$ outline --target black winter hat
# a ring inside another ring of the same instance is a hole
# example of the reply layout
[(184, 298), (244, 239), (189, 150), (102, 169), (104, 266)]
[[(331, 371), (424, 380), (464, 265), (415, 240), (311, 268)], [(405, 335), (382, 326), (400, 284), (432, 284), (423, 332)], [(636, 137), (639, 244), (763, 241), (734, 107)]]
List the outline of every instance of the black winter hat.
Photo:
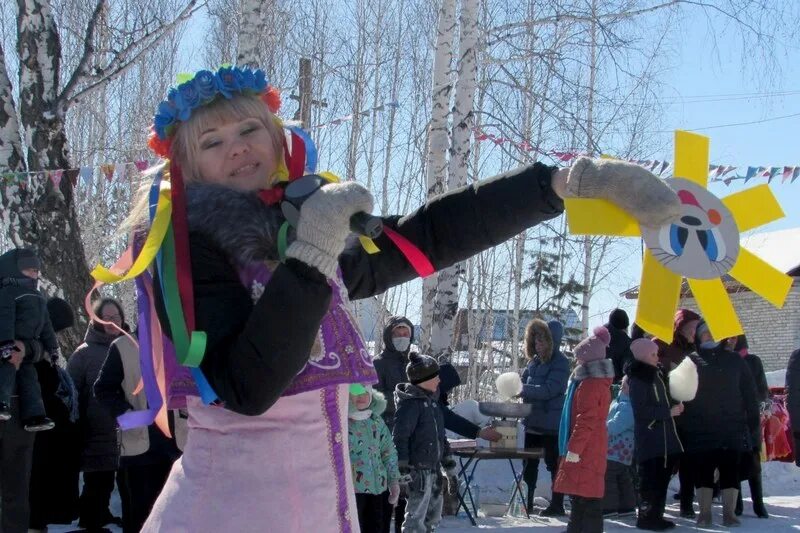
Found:
[(73, 310), (69, 303), (62, 299), (57, 297), (51, 297), (47, 303), (47, 308), (54, 331), (58, 332), (73, 326), (75, 322), (75, 318)]
[(616, 308), (610, 313), (609, 318), (609, 325), (617, 329), (623, 330), (627, 329), (630, 324), (628, 314), (622, 309)]
[(41, 264), (38, 256), (35, 251), (27, 248), (19, 248), (17, 251), (17, 265), (20, 271), (30, 268), (40, 270)]
[(406, 373), (410, 382), (415, 385), (426, 381), (439, 375), (440, 368), (436, 360), (432, 357), (425, 355), (421, 355), (415, 352), (410, 352), (409, 357), (409, 363), (406, 368)]

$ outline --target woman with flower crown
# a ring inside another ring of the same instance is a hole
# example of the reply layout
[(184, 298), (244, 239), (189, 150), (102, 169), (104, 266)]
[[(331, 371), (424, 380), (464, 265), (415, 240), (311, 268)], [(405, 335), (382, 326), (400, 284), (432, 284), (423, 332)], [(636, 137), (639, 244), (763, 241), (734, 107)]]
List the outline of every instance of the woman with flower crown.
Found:
[[(279, 204), (286, 183), (313, 170), (315, 151), (306, 134), (296, 128), (286, 129), (276, 115), (280, 100), (261, 72), (227, 66), (214, 73), (204, 70), (179, 85), (157, 109), (150, 146), (168, 162), (149, 175), (156, 179), (134, 208), (128, 223), (134, 230), (134, 253), (143, 258), (159, 242), (158, 256), (138, 278), (140, 327), (148, 322), (147, 301), (153, 299), (148, 338), (158, 339), (159, 327), (175, 343), (163, 342), (163, 367), (152, 365), (148, 351), (162, 353), (158, 341), (142, 347), (143, 375), (167, 376), (160, 392), (169, 408), (186, 406), (189, 417), (189, 439), (142, 531), (151, 532), (204, 531), (356, 532), (358, 524), (347, 444), (348, 386), (352, 383), (375, 383), (374, 368), (349, 308), (349, 301), (379, 294), (391, 287), (461, 261), (561, 212), (565, 196), (605, 198), (616, 202), (646, 225), (657, 226), (676, 215), (677, 199), (665, 185), (644, 169), (626, 163), (582, 158), (570, 169), (560, 170), (538, 163), (435, 197), (409, 215), (382, 218), (385, 232), (370, 243), (351, 235), (350, 217), (373, 209), (372, 195), (357, 182), (327, 183), (310, 196), (299, 208), (299, 218), (288, 231)], [(161, 216), (172, 216), (169, 227), (159, 223)]]

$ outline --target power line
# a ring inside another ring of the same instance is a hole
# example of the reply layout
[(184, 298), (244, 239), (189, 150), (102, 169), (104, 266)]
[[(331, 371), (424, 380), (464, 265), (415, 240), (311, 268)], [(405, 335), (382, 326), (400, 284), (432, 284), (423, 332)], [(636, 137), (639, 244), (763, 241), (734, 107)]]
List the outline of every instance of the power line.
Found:
[[(714, 129), (758, 124), (800, 116), (800, 112), (786, 115), (773, 117), (754, 121), (734, 123), (687, 129), (687, 131), (700, 131)], [(666, 130), (664, 131), (660, 131), (659, 133), (671, 132), (673, 130)]]

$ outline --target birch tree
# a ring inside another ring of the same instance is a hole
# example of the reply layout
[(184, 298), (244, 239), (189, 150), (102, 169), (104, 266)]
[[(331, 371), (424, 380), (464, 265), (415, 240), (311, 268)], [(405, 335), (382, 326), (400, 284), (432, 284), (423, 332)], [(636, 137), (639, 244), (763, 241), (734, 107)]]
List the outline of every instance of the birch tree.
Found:
[[(66, 115), (72, 106), (95, 95), (98, 90), (124, 73), (150, 49), (158, 44), (181, 22), (192, 14), (197, 0), (189, 0), (173, 19), (145, 18), (130, 32), (117, 32), (113, 37), (114, 46), (107, 50), (95, 50), (95, 40), (97, 27), (107, 3), (103, 0), (94, 3), (81, 36), (81, 47), (75, 67), (69, 72), (62, 72), (62, 40), (50, 2), (43, 0), (18, 0), (16, 38), (19, 67), (18, 87), (19, 101), (16, 110), (8, 86), (9, 75), (6, 71), (0, 80), (7, 90), (0, 90), (0, 107), (7, 124), (12, 124), (7, 117), (16, 114), (19, 128), (7, 127), (0, 132), (2, 146), (20, 146), (24, 157), (3, 155), (1, 173), (11, 168), (33, 172), (71, 168), (65, 125)], [(67, 173), (58, 185), (47, 179), (14, 180), (0, 187), (4, 227), (13, 246), (36, 246), (41, 256), (43, 277), (79, 311), (90, 282), (75, 206), (73, 173)]]
[[(439, 10), (437, 29), (437, 36), (433, 66), (433, 79), (431, 117), (428, 132), (428, 147), (426, 159), (426, 193), (429, 198), (444, 192), (447, 181), (447, 151), (449, 146), (448, 115), (452, 87), (450, 72), (455, 31), (455, 0), (442, 0)], [(423, 337), (419, 341), (423, 353), (431, 353), (434, 344), (432, 336), (434, 326), (433, 321), (435, 311), (438, 275), (434, 274), (423, 280), (421, 319)], [(436, 346), (440, 346), (444, 343), (439, 339)]]

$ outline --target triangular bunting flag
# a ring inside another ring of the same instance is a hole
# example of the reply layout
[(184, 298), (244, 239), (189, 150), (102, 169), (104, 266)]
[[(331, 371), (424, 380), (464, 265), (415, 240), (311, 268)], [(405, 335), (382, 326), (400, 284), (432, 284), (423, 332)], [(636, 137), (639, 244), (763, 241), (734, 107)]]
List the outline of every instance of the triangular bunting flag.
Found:
[(744, 177), (744, 182), (746, 183), (755, 176), (758, 171), (758, 167), (749, 166), (747, 170), (746, 174)]
[(145, 171), (148, 167), (148, 162), (143, 160), (138, 160), (140, 161), (135, 161), (134, 164), (138, 171), (141, 172)]
[(52, 182), (56, 188), (60, 187), (60, 183), (62, 179), (64, 170), (59, 169), (55, 170), (50, 173), (50, 178)]
[(117, 181), (122, 181), (126, 178), (127, 170), (127, 165), (126, 163), (122, 163), (117, 165), (116, 170), (117, 177)]
[(794, 170), (794, 168), (789, 166), (785, 166), (783, 171), (782, 178), (782, 183), (784, 183), (789, 179), (790, 179), (792, 174)]
[(81, 167), (79, 171), (79, 175), (81, 182), (87, 185), (91, 182), (93, 175), (93, 167)]
[(771, 167), (769, 171), (768, 178), (768, 183), (771, 183), (772, 179), (780, 172), (781, 168), (779, 167)]
[(110, 182), (112, 179), (114, 174), (115, 166), (114, 164), (104, 164), (100, 166), (102, 172), (106, 179)]
[(792, 177), (790, 183), (793, 183), (800, 175), (800, 166), (796, 166), (792, 174)]

